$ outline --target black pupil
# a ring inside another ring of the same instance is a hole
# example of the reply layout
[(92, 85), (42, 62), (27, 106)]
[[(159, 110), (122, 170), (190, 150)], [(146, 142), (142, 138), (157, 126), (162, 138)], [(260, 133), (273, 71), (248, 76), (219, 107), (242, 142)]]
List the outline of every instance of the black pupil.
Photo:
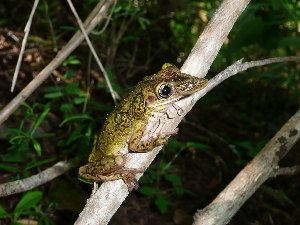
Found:
[(171, 92), (171, 88), (168, 86), (164, 86), (161, 92), (162, 95), (164, 96), (168, 96)]

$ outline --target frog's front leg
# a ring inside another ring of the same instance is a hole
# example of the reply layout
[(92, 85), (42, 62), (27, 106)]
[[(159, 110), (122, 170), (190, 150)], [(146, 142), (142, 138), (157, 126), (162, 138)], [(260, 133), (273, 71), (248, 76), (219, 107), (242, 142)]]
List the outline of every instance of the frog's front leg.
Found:
[(148, 152), (152, 150), (156, 147), (163, 145), (166, 145), (168, 142), (168, 138), (172, 135), (178, 134), (177, 133), (179, 128), (175, 128), (174, 131), (168, 132), (163, 132), (162, 129), (163, 127), (159, 125), (155, 130), (152, 126), (152, 128), (139, 129), (139, 130), (135, 132), (128, 142), (128, 146), (129, 150), (137, 152)]
[(113, 180), (122, 179), (128, 187), (128, 190), (137, 189), (139, 185), (135, 177), (137, 173), (141, 173), (144, 172), (144, 169), (140, 169), (128, 168), (124, 167), (124, 159), (122, 155), (116, 156), (104, 156), (100, 159), (95, 160), (90, 162), (84, 166), (80, 167), (79, 171), (79, 175), (87, 180), (97, 182), (111, 181)]

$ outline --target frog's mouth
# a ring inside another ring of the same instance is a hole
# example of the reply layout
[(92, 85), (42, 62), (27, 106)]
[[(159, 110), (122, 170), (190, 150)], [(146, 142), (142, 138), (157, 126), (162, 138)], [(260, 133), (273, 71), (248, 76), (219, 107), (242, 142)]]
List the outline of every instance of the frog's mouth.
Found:
[(182, 98), (183, 96), (184, 95), (180, 96), (179, 96), (175, 98), (167, 100), (166, 99), (162, 99), (155, 102), (148, 106), (152, 107), (156, 107), (159, 106), (164, 105), (175, 102)]

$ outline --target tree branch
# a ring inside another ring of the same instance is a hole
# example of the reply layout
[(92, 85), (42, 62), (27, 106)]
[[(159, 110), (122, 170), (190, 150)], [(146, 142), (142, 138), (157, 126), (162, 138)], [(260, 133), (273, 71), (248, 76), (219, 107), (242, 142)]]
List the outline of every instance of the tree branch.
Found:
[(6, 183), (2, 184), (0, 184), (0, 197), (6, 196), (30, 190), (51, 180), (64, 173), (68, 170), (69, 170), (71, 166), (71, 162), (60, 161), (53, 166), (33, 176), (24, 179)]
[[(207, 207), (202, 210), (200, 210), (196, 213), (194, 225), (204, 225), (227, 224), (235, 213), (256, 190), (269, 178), (275, 176), (278, 171), (284, 171), (284, 169), (278, 169), (278, 162), (292, 147), (300, 137), (300, 109), (277, 133), (261, 151), (233, 180)], [(293, 172), (297, 171), (300, 169), (293, 167)]]

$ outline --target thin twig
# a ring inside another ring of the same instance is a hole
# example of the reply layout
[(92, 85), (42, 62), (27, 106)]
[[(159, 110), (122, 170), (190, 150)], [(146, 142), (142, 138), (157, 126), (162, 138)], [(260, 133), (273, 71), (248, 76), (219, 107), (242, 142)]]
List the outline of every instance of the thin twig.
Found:
[(114, 12), (115, 7), (117, 2), (117, 0), (114, 1), (114, 6), (113, 4), (111, 11), (106, 20), (106, 22), (102, 29), (101, 30), (96, 32), (97, 31), (91, 31), (91, 34), (95, 35), (99, 35), (98, 36), (103, 33), (106, 29), (108, 25), (111, 20), (112, 16)]
[(0, 184), (0, 197), (6, 196), (30, 190), (51, 180), (64, 173), (71, 168), (71, 164), (70, 162), (60, 161), (53, 166), (37, 174), (30, 177), (24, 179), (6, 183), (2, 184)]
[(117, 102), (117, 99), (121, 99), (120, 98), (116, 91), (114, 91), (111, 84), (107, 74), (92, 44), (86, 32), (81, 20), (78, 15), (71, 1), (72, 0), (67, 0), (68, 3), (75, 17), (76, 18), (80, 28), (93, 54), (98, 65), (104, 76), (109, 89), (113, 99), (115, 103), (116, 106)]
[(11, 92), (13, 92), (17, 79), (23, 56), (27, 41), (28, 36), (30, 31), (30, 28), (32, 23), (32, 19), (36, 9), (39, 2), (39, 0), (35, 0), (34, 4), (31, 11), (30, 15), (24, 30), (25, 34), (23, 39), (21, 48), (17, 63), (14, 74), (11, 88)]
[(294, 175), (300, 172), (300, 165), (292, 167), (279, 168), (275, 169), (271, 175), (269, 176), (271, 177), (275, 177), (279, 175)]
[(210, 90), (219, 84), (226, 79), (240, 72), (242, 72), (250, 68), (255, 67), (266, 65), (274, 63), (289, 61), (300, 61), (300, 57), (298, 56), (291, 56), (289, 57), (278, 57), (267, 59), (261, 60), (242, 63), (243, 59), (241, 59), (237, 61), (233, 64), (228, 67), (224, 70), (208, 81), (207, 85), (204, 88), (197, 92), (193, 94), (196, 99), (197, 100), (198, 100), (202, 97)]
[(56, 40), (55, 33), (53, 27), (52, 21), (51, 21), (49, 13), (49, 9), (48, 2), (45, 0), (44, 0), (45, 12), (45, 14), (47, 21), (49, 25), (51, 35), (53, 44), (53, 51), (56, 52), (57, 52), (57, 48), (58, 49)]

